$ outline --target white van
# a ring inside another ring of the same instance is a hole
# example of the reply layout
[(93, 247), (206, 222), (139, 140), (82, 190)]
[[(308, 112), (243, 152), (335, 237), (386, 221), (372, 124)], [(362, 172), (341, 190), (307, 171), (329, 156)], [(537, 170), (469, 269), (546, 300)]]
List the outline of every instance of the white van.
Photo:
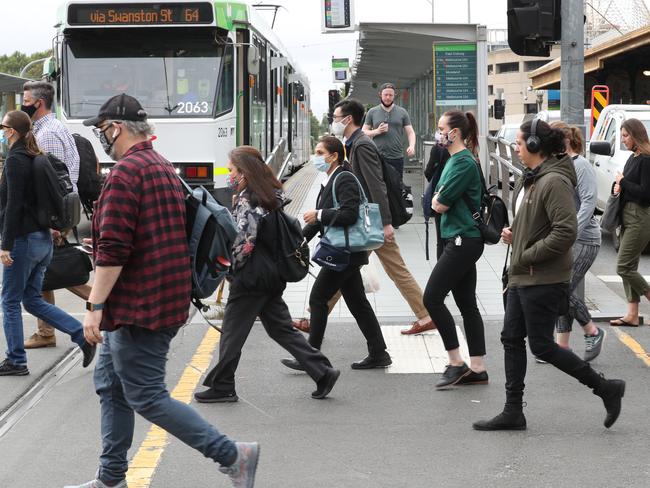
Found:
[(618, 171), (622, 172), (626, 162), (631, 154), (622, 143), (620, 132), (622, 123), (627, 119), (634, 118), (639, 119), (650, 134), (650, 105), (609, 105), (603, 109), (589, 143), (587, 157), (594, 166), (596, 171), (598, 188), (597, 203), (597, 209), (603, 211), (610, 193)]

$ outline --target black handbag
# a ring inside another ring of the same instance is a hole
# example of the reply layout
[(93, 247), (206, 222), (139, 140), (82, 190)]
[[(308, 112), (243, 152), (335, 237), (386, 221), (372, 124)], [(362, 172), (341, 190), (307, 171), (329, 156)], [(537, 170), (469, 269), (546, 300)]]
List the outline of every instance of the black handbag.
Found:
[(616, 194), (611, 194), (608, 198), (600, 223), (601, 228), (611, 233), (615, 232), (617, 227), (621, 225), (622, 208), (620, 196), (620, 193)]
[(62, 245), (54, 247), (51, 261), (46, 270), (43, 282), (42, 289), (44, 291), (54, 290), (78, 286), (85, 284), (89, 281), (89, 274), (93, 267), (89, 256), (77, 246), (70, 244), (66, 239)]
[(350, 251), (346, 249), (333, 246), (329, 242), (326, 237), (323, 237), (316, 246), (312, 260), (324, 268), (330, 269), (334, 271), (342, 271), (346, 269), (349, 264), (350, 258)]

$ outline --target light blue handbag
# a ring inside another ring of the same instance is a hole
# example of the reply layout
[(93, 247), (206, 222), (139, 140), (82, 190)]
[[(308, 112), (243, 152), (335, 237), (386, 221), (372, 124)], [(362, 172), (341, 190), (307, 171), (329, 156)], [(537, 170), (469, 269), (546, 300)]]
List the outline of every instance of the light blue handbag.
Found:
[[(345, 227), (335, 226), (331, 225), (326, 227), (322, 240), (332, 246), (344, 249), (348, 249), (352, 252), (368, 251), (377, 249), (384, 244), (384, 237), (383, 226), (380, 212), (379, 205), (375, 203), (369, 203), (362, 187), (355, 175), (350, 172), (349, 173), (356, 181), (360, 192), (361, 200), (359, 207), (359, 215), (355, 224)], [(336, 181), (343, 173), (339, 173), (334, 180), (332, 186), (332, 191), (334, 207), (337, 211), (340, 207), (337, 200), (335, 189)]]

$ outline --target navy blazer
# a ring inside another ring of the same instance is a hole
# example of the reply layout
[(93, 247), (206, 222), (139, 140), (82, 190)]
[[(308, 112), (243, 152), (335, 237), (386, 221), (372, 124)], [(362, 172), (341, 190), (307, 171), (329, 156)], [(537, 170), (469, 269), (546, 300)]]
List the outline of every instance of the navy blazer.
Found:
[[(316, 210), (322, 210), (320, 220), (312, 224), (307, 224), (303, 229), (303, 235), (309, 241), (318, 233), (322, 234), (327, 226), (345, 227), (353, 224), (357, 221), (359, 214), (359, 206), (361, 202), (361, 193), (358, 185), (352, 173), (339, 166), (333, 173), (328, 182), (318, 195), (316, 206)], [(350, 264), (360, 266), (368, 263), (368, 251), (351, 253)], [(336, 196), (339, 207), (335, 209), (332, 188), (336, 178)]]

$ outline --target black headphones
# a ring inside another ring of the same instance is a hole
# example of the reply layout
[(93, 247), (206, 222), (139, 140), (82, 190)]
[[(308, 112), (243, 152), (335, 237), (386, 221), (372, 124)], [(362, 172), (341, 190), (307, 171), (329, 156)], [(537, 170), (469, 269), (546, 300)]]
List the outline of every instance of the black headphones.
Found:
[(539, 119), (535, 118), (532, 122), (531, 127), (531, 132), (529, 136), (526, 141), (526, 146), (527, 150), (531, 153), (539, 153), (541, 146), (541, 142), (540, 138), (536, 134), (537, 124)]

